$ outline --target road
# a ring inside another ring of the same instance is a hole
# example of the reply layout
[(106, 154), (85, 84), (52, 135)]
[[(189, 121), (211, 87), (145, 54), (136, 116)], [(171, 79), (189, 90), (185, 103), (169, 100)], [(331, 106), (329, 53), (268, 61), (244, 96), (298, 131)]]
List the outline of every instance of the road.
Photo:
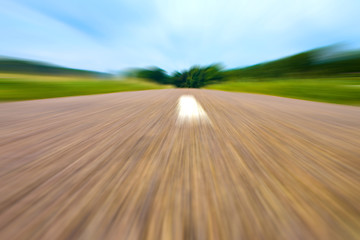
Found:
[(180, 89), (169, 89), (5, 103), (0, 104), (0, 239), (228, 239), (307, 239), (360, 239), (360, 108), (261, 95), (204, 90)]

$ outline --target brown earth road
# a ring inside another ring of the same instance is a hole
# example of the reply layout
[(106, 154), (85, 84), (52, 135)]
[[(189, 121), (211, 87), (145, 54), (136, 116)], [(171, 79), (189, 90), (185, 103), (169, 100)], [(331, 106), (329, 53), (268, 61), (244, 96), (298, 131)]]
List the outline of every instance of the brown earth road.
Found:
[[(29, 101), (0, 104), (0, 239), (8, 240), (17, 239), (155, 239), (286, 239), (291, 240), (302, 239), (360, 239), (360, 108), (259, 95), (203, 90), (178, 90), (174, 89), (133, 92)], [(188, 94), (194, 96), (207, 114), (209, 120), (179, 121), (177, 104), (179, 97)]]

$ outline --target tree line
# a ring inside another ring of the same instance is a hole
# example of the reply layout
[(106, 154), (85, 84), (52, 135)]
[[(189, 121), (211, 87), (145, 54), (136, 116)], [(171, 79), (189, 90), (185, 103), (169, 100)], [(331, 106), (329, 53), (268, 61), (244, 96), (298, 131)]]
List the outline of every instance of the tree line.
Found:
[(146, 79), (162, 84), (170, 84), (180, 88), (200, 88), (206, 85), (222, 81), (224, 76), (221, 65), (217, 64), (213, 64), (208, 66), (203, 67), (199, 66), (193, 66), (188, 70), (180, 71), (176, 71), (170, 75), (164, 70), (160, 68), (156, 67), (145, 69), (135, 69), (131, 71), (130, 75), (134, 77), (142, 78)]
[(156, 67), (145, 69), (134, 69), (128, 74), (133, 77), (144, 78), (162, 84), (169, 84), (181, 88), (200, 88), (210, 84), (217, 83), (222, 81), (233, 80), (241, 81), (243, 79), (252, 79), (265, 81), (276, 78), (314, 78), (339, 76), (343, 77), (350, 76), (358, 76), (360, 73), (360, 51), (340, 51), (334, 46), (315, 49), (273, 61), (263, 63), (243, 68), (237, 68), (228, 70), (224, 70), (222, 66), (218, 64), (213, 64), (205, 67), (199, 66), (192, 66), (189, 70), (177, 71), (169, 75), (166, 71), (160, 68)]
[(273, 61), (262, 63), (247, 67), (234, 69), (224, 72), (226, 77), (239, 79), (240, 78), (256, 78), (260, 79), (273, 78), (308, 78), (329, 77), (340, 76), (344, 77), (352, 75), (359, 75), (360, 71), (360, 51), (342, 51), (338, 45), (332, 45), (334, 46), (323, 47), (300, 53)]
[(81, 76), (96, 77), (112, 77), (112, 75), (108, 73), (78, 69), (62, 67), (61, 66), (53, 65), (47, 63), (29, 60), (24, 60), (13, 58), (4, 57), (0, 57), (0, 72), (13, 73), (32, 74), (55, 75)]

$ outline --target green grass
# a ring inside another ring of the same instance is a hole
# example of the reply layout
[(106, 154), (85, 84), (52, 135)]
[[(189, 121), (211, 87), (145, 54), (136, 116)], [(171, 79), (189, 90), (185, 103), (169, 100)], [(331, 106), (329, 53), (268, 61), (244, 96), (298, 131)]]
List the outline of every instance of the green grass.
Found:
[(246, 80), (242, 80), (230, 81), (218, 84), (210, 85), (204, 88), (209, 89), (240, 92), (256, 93), (279, 96), (315, 101), (352, 105), (360, 105), (360, 77), (354, 78), (344, 78), (310, 79), (278, 79), (256, 80), (252, 79)]
[(139, 79), (101, 79), (86, 77), (53, 76), (33, 75), (7, 74), (0, 74), (0, 101), (12, 101), (49, 98), (71, 96), (96, 94), (116, 92), (129, 91), (170, 88), (170, 86), (161, 85), (143, 80)]

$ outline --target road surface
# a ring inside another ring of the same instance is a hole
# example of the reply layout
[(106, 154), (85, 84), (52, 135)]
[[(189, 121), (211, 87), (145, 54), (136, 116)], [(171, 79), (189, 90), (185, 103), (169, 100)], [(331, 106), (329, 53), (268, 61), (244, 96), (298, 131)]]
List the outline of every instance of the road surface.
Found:
[(360, 108), (260, 95), (204, 90), (170, 89), (27, 101), (0, 104), (0, 239), (181, 239), (293, 239), (360, 239)]

